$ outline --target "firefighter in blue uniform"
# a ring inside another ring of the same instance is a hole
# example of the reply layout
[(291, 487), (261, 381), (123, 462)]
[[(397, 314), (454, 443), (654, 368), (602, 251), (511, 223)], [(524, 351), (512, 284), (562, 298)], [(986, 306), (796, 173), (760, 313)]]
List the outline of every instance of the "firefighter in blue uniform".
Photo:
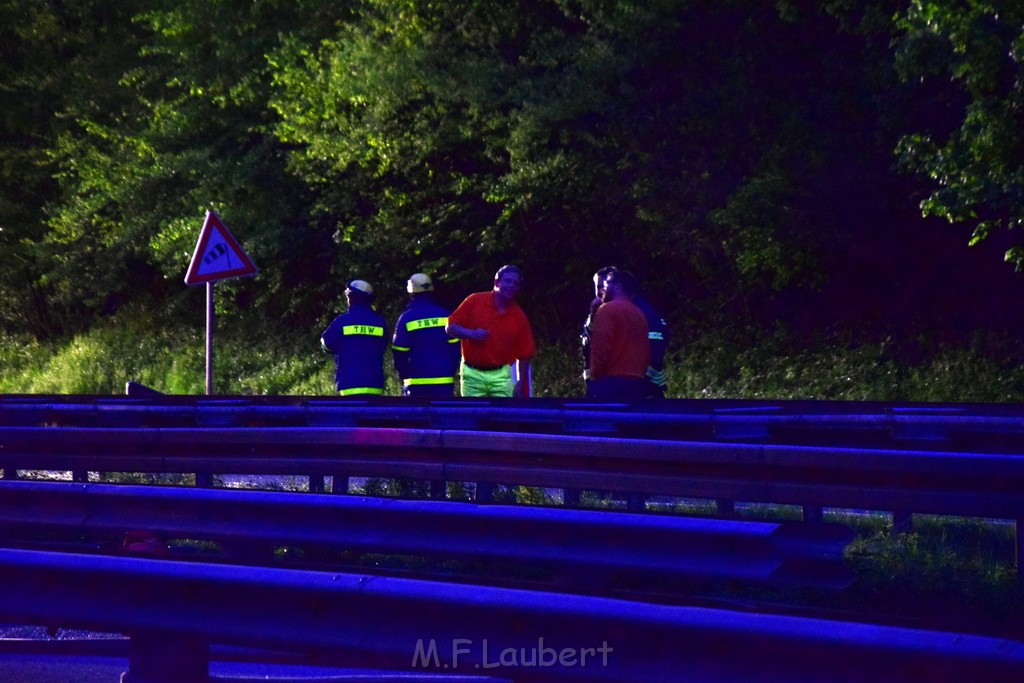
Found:
[(357, 395), (382, 395), (384, 384), (383, 358), (387, 345), (387, 326), (385, 320), (372, 308), (373, 290), (368, 282), (361, 280), (353, 280), (348, 283), (345, 292), (349, 310), (335, 319), (323, 333), (321, 343), (325, 351), (335, 356), (336, 366), (335, 380), (337, 389), (342, 396)]
[(669, 341), (668, 327), (664, 319), (643, 295), (639, 290), (632, 297), (633, 303), (643, 312), (648, 324), (648, 337), (650, 344), (650, 363), (646, 374), (648, 381), (648, 398), (665, 398), (667, 387), (667, 379), (664, 366), (664, 361)]
[(406, 286), (411, 300), (396, 322), (392, 348), (395, 367), (406, 396), (421, 397), (449, 398), (453, 396), (456, 376), (460, 360), (460, 340), (451, 337), (445, 332), (449, 311), (432, 299), (434, 288), (430, 277), (422, 273), (416, 273), (409, 278)]

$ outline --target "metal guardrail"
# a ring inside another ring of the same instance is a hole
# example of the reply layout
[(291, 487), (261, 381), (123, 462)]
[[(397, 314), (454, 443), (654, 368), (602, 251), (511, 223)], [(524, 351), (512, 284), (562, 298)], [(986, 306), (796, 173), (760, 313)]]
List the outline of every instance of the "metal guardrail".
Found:
[(159, 396), (135, 397), (32, 396), (0, 395), (0, 425), (107, 426), (168, 427), (215, 426), (409, 427), (447, 429), (634, 436), (675, 440), (740, 441), (904, 448), (913, 443), (979, 451), (1024, 452), (1024, 407), (1004, 404), (933, 404), (821, 401), (677, 400), (618, 404), (567, 399), (495, 400), (473, 399), (434, 401), (387, 397), (368, 400), (314, 397), (231, 397)]
[(0, 549), (0, 619), (132, 633), (134, 671), (129, 670), (128, 681), (204, 680), (210, 643), (279, 648), (309, 653), (339, 665), (447, 673), (490, 674), (527, 683), (563, 681), (709, 681), (960, 680), (1018, 681), (1024, 678), (1024, 643), (978, 636), (795, 617), (644, 603), (589, 596), (341, 573), (215, 565)]
[(723, 520), (544, 508), (338, 496), (312, 496), (292, 493), (141, 486), (0, 481), (0, 546), (11, 537), (48, 537), (43, 532), (64, 531), (81, 538), (124, 537), (127, 532), (140, 529), (160, 537), (212, 541), (222, 545), (226, 559), (241, 557), (250, 562), (272, 563), (276, 547), (406, 555), (441, 560), (484, 561), (492, 568), (530, 567), (529, 582), (580, 588), (603, 594), (654, 591), (707, 584), (738, 583), (754, 586), (794, 586), (832, 590), (848, 586), (854, 575), (843, 565), (843, 551), (854, 535), (843, 526)]
[[(805, 519), (817, 521), (824, 506), (1010, 518), (1024, 520), (1024, 460), (1020, 417), (1009, 407), (967, 414), (963, 407), (844, 405), (831, 417), (823, 405), (718, 404), (662, 402), (659, 409), (563, 402), (426, 403), (170, 398), (136, 400), (0, 397), (0, 466), (9, 480), (21, 469), (71, 470), (79, 480), (88, 472), (184, 472), (209, 485), (216, 474), (286, 474), (310, 477), (311, 491), (322, 490), (324, 477), (373, 476), (501, 484), (526, 484), (566, 489), (618, 491), (632, 496), (670, 495), (717, 500), (725, 513), (733, 500), (804, 505)], [(211, 644), (287, 648), (334, 664), (539, 681), (834, 680), (843, 673), (856, 680), (1024, 680), (1024, 642), (828, 620), (668, 605), (590, 595), (583, 590), (539, 590), (262, 566), (245, 557), (246, 564), (207, 564), (0, 549), (0, 619), (130, 633), (132, 654), (127, 682), (204, 680)], [(722, 574), (776, 582), (822, 547), (809, 540), (825, 526), (807, 525), (790, 537), (792, 526), (743, 522), (746, 560), (730, 552), (731, 522), (610, 513), (493, 506), (197, 489), (37, 483), (0, 481), (0, 527), (121, 530), (140, 527), (250, 547), (273, 540), (429, 554), (425, 541), (450, 544), (456, 555), (503, 563), (518, 552), (569, 569), (592, 563), (601, 576), (650, 569), (689, 581), (703, 575), (695, 547), (713, 558)], [(597, 666), (598, 648), (607, 645), (609, 660)], [(644, 561), (630, 563), (629, 548)]]
[(0, 465), (9, 479), (20, 469), (39, 469), (108, 472), (194, 472), (204, 482), (216, 474), (271, 474), (322, 477), (372, 476), (524, 485), (740, 501), (803, 505), (813, 518), (823, 506), (1014, 519), (1024, 519), (1024, 456), (1013, 454), (678, 441), (428, 429), (271, 427), (166, 428), (0, 427)]
[(609, 491), (625, 494), (631, 511), (644, 511), (646, 497), (665, 496), (714, 500), (719, 514), (730, 517), (737, 501), (802, 506), (805, 521), (820, 521), (825, 507), (889, 511), (900, 528), (909, 528), (914, 513), (984, 517), (1016, 521), (1017, 570), (1024, 537), (1024, 454), (1004, 453), (811, 446), (765, 443), (701, 442), (553, 434), (373, 427), (0, 427), (0, 466), (9, 480), (25, 469), (70, 470), (76, 480), (85, 481), (89, 472), (195, 473), (198, 485), (211, 486), (217, 474), (289, 475), (309, 477), (311, 491), (323, 491), (325, 477), (334, 477), (334, 490), (347, 492), (349, 476), (403, 478), (431, 481), (433, 490), (443, 494), (445, 482), (475, 482), (478, 501), (485, 501), (492, 485), (526, 485), (563, 489), (566, 504), (577, 504), (580, 490)]

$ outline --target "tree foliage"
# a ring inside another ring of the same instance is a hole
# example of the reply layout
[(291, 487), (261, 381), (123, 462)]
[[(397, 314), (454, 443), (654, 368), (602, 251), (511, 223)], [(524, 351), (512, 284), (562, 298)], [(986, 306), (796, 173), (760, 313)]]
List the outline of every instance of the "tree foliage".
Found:
[[(293, 45), (282, 56), (275, 107), (280, 115), (279, 136), (297, 146), (292, 165), (309, 184), (321, 187), (321, 207), (338, 222), (337, 240), (378, 263), (441, 270), (456, 279), (483, 278), (503, 259), (523, 262), (556, 319), (564, 312), (551, 304), (578, 290), (595, 268), (613, 262), (631, 266), (652, 282), (690, 282), (672, 303), (698, 295), (719, 302), (816, 283), (831, 245), (856, 228), (848, 223), (829, 235), (819, 225), (837, 222), (816, 199), (830, 173), (844, 178), (858, 175), (855, 154), (878, 143), (859, 121), (870, 115), (871, 100), (857, 101), (872, 85), (862, 73), (844, 71), (843, 66), (862, 58), (852, 30), (837, 38), (840, 22), (824, 12), (783, 3), (702, 2), (697, 0), (509, 2), (499, 9), (491, 2), (461, 0), (454, 2), (372, 2), (338, 36), (317, 46)], [(552, 260), (551, 254), (578, 256)]]
[(51, 153), (57, 140), (69, 133), (79, 116), (117, 111), (120, 97), (115, 76), (122, 61), (133, 57), (140, 45), (129, 19), (138, 9), (138, 3), (89, 0), (71, 3), (51, 3), (38, 0), (0, 2), (0, 57), (5, 68), (0, 73), (0, 93), (3, 99), (0, 144), (0, 238), (5, 255), (0, 264), (0, 321), (38, 333), (50, 331), (68, 321), (68, 310), (56, 304), (62, 287), (49, 276), (58, 263), (43, 245), (50, 237), (47, 212), (60, 201), (62, 192)]
[[(955, 89), (949, 98), (958, 105), (955, 124), (950, 131), (936, 126), (924, 127), (903, 138), (898, 151), (903, 165), (931, 179), (934, 189), (921, 204), (922, 213), (973, 227), (970, 243), (975, 244), (999, 228), (1020, 228), (1024, 219), (1024, 5), (1014, 0), (928, 1), (914, 0), (900, 20), (901, 37), (898, 44), (897, 65), (906, 80), (921, 84), (937, 81)], [(1006, 260), (1024, 268), (1024, 247), (1018, 245), (1006, 250)]]
[(528, 276), (525, 296), (542, 337), (571, 336), (594, 268), (613, 263), (636, 270), (670, 318), (767, 324), (808, 309), (812, 294), (844, 276), (857, 249), (904, 248), (899, 215), (918, 189), (917, 181), (892, 173), (894, 147), (907, 167), (922, 172), (940, 186), (923, 205), (926, 213), (975, 222), (976, 240), (999, 225), (1014, 227), (1021, 219), (1020, 10), (1013, 3), (810, 0), (368, 0), (336, 5), (310, 0), (77, 0), (59, 3), (0, 0), (0, 89), (4, 96), (0, 129), (0, 325), (41, 335), (73, 331), (130, 303), (154, 305), (170, 313), (190, 300), (181, 282), (205, 209), (216, 208), (262, 269), (259, 278), (223, 285), (225, 309), (250, 305), (285, 323), (309, 328), (331, 312), (345, 278), (375, 278), (385, 307), (404, 297), (401, 284), (409, 273), (424, 269), (446, 283), (453, 298), (484, 285), (502, 261), (520, 262)]
[(233, 286), (241, 302), (271, 302), (278, 315), (300, 314), (301, 303), (288, 290), (324, 281), (323, 245), (304, 209), (305, 188), (285, 171), (283, 147), (269, 131), (269, 55), (286, 35), (310, 35), (334, 25), (334, 14), (314, 2), (286, 3), (269, 0), (257, 2), (165, 2), (115, 3), (120, 11), (106, 13), (101, 35), (92, 36), (106, 61), (96, 66), (82, 92), (55, 109), (53, 116), (67, 123), (46, 138), (44, 148), (60, 190), (46, 205), (50, 214), (35, 248), (47, 259), (37, 277), (47, 288), (51, 310), (66, 311), (61, 329), (73, 329), (94, 313), (107, 312), (149, 293), (164, 301), (174, 301), (205, 209), (216, 208), (246, 241), (256, 260), (280, 264), (281, 268), (269, 270), (259, 289), (245, 282)]

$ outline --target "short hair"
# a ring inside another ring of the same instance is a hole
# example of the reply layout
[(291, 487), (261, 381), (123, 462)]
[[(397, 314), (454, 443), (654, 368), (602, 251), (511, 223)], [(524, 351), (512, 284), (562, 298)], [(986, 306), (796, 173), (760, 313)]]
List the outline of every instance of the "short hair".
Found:
[(617, 270), (616, 266), (606, 266), (601, 268), (595, 273), (594, 278), (599, 281), (603, 281), (609, 274)]
[(615, 269), (608, 276), (609, 280), (619, 285), (626, 296), (631, 297), (637, 292), (637, 282), (636, 278), (630, 271)]
[(499, 268), (495, 274), (494, 278), (497, 280), (501, 278), (505, 273), (514, 273), (518, 275), (522, 279), (523, 275), (521, 270), (517, 265), (506, 264)]

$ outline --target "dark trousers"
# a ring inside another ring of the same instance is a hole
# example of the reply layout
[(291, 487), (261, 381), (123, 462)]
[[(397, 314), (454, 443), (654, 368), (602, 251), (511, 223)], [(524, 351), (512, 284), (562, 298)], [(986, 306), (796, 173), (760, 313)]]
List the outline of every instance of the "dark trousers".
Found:
[(443, 398), (452, 398), (454, 395), (454, 383), (449, 384), (434, 384), (412, 385), (404, 387), (404, 395), (410, 397)]
[(650, 383), (644, 378), (620, 376), (608, 376), (595, 379), (591, 379), (588, 386), (587, 398), (609, 401), (633, 400), (646, 398), (649, 394)]
[(645, 398), (661, 399), (666, 398), (665, 387), (649, 381), (647, 383)]

